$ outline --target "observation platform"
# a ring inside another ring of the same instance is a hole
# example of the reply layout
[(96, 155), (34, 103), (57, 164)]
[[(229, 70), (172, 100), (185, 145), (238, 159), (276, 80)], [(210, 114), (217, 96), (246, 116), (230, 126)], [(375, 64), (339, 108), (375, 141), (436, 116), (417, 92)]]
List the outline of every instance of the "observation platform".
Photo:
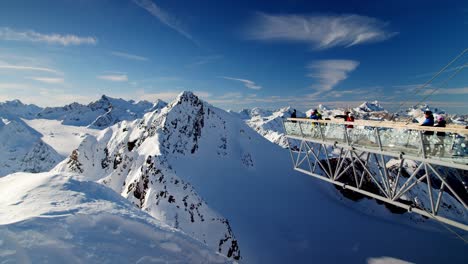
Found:
[(443, 128), (422, 126), (412, 123), (359, 120), (348, 122), (340, 120), (314, 120), (302, 118), (288, 118), (284, 124), (294, 169), (301, 172), (347, 189), (438, 221), (468, 231), (468, 128), (454, 125)]
[[(412, 123), (408, 124), (400, 122), (357, 120), (354, 122), (346, 122), (338, 120), (314, 120), (302, 118), (290, 118), (284, 122), (287, 138), (305, 139), (310, 141), (332, 145), (337, 145), (350, 146), (354, 148), (401, 158), (407, 158), (420, 161), (428, 160), (432, 163), (461, 169), (468, 170), (468, 130), (461, 126), (450, 126), (443, 128), (422, 126)], [(446, 135), (440, 136), (436, 136), (442, 132)], [(432, 135), (426, 135), (427, 132), (433, 132)], [(353, 128), (346, 128), (346, 126), (353, 126)]]

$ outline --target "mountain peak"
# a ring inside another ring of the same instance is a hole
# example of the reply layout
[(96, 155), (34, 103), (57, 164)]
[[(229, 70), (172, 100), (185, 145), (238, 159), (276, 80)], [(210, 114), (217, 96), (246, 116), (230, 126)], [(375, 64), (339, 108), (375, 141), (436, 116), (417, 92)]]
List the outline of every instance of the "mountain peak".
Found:
[(182, 106), (184, 108), (188, 107), (189, 108), (194, 108), (192, 107), (199, 108), (201, 104), (202, 105), (205, 103), (196, 95), (193, 92), (189, 91), (185, 91), (181, 93), (180, 93), (175, 100), (170, 103), (169, 108), (168, 110), (172, 109), (178, 106)]
[(194, 101), (199, 100), (198, 96), (196, 96), (193, 92), (189, 91), (184, 91), (180, 93), (175, 100), (175, 102), (190, 101)]
[(6, 100), (6, 104), (15, 105), (20, 105), (22, 106), (26, 104), (22, 103), (19, 99), (13, 99), (15, 100), (7, 101)]
[(105, 101), (109, 101), (111, 98), (104, 94), (103, 94), (100, 99), (101, 100)]
[(358, 112), (362, 111), (367, 112), (377, 112), (384, 111), (384, 109), (377, 100), (372, 102), (364, 101), (358, 108), (354, 109)]

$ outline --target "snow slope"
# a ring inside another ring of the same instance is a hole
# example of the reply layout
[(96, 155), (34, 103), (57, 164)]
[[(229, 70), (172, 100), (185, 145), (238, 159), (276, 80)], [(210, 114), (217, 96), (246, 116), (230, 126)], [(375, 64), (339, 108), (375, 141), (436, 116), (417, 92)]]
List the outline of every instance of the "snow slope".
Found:
[(23, 121), (29, 126), (41, 134), (41, 139), (50, 146), (54, 149), (61, 155), (65, 157), (69, 156), (71, 152), (77, 148), (80, 144), (83, 139), (88, 135), (97, 135), (101, 130), (84, 127), (64, 125), (59, 121), (55, 120), (41, 119), (36, 119), (28, 120), (24, 119)]
[[(285, 133), (283, 125), (283, 119), (291, 117), (293, 110), (291, 107), (285, 107), (274, 111), (270, 111), (258, 108), (253, 108), (252, 110), (246, 109), (239, 112), (238, 115), (253, 129), (270, 141), (281, 146), (285, 148), (287, 147), (287, 143), (286, 138), (284, 135)], [(305, 114), (298, 111), (296, 112), (297, 117), (305, 117)]]
[[(440, 228), (436, 223), (428, 221), (423, 225), (414, 223), (408, 214), (394, 215), (374, 201), (365, 199), (358, 203), (340, 199), (341, 195), (333, 187), (294, 171), (287, 151), (269, 142), (249, 127), (237, 116), (214, 107), (200, 100), (190, 92), (185, 92), (160, 112), (147, 113), (143, 119), (120, 123), (106, 130), (96, 138), (89, 136), (72, 155), (54, 170), (59, 171), (72, 171), (80, 173), (86, 179), (97, 180), (113, 189), (158, 219), (182, 230), (225, 255), (229, 252), (239, 253), (245, 263), (363, 263), (370, 258), (374, 259), (385, 256), (418, 263), (440, 263), (450, 259), (450, 263), (465, 263), (465, 244)], [(223, 247), (219, 249), (215, 243), (225, 239)], [(425, 253), (421, 254), (420, 248), (425, 248)]]
[(47, 107), (37, 114), (37, 118), (44, 119), (48, 119), (61, 120), (63, 125), (84, 126), (88, 126), (101, 129), (112, 125), (124, 120), (133, 120), (142, 117), (145, 113), (157, 110), (165, 106), (167, 104), (160, 100), (154, 103), (151, 103), (147, 101), (142, 101), (136, 102), (132, 100), (128, 101), (121, 99), (116, 99), (103, 95), (98, 101), (85, 105), (74, 103), (61, 107)]
[(0, 177), (11, 173), (20, 171), (31, 172), (39, 172), (48, 171), (60, 162), (66, 156), (61, 156), (51, 147), (40, 139), (42, 135), (30, 127), (20, 119), (12, 119), (0, 118)]
[(218, 255), (190, 237), (159, 222), (137, 208), (116, 193), (97, 183), (77, 180), (70, 175), (47, 173), (36, 174), (18, 173), (0, 178), (0, 235), (0, 259), (2, 263), (170, 263), (226, 263), (227, 259)]

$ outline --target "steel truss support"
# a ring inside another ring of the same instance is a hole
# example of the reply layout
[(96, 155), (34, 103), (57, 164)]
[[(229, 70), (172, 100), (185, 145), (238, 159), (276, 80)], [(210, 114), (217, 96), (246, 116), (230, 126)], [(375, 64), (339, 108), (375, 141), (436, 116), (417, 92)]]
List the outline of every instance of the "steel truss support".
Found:
[[(465, 210), (463, 216), (468, 214), (466, 194), (460, 193), (460, 188), (454, 188), (454, 180), (448, 181), (436, 166), (456, 168), (464, 167), (459, 165), (451, 166), (427, 159), (423, 153), (423, 158), (414, 158), (401, 154), (389, 153), (383, 150), (377, 129), (375, 135), (379, 148), (368, 149), (354, 145), (346, 131), (344, 143), (327, 141), (322, 132), (321, 128), (319, 123), (317, 128), (320, 132), (314, 138), (304, 134), (301, 127), (301, 135), (287, 135), (288, 145), (292, 142), (300, 142), (298, 149), (289, 147), (292, 162), (295, 170), (336, 185), (384, 202), (461, 229), (468, 231), (467, 222), (449, 218), (444, 210), (444, 205), (457, 203), (458, 209)], [(363, 186), (365, 181), (369, 182), (376, 186), (376, 189), (370, 190)], [(408, 169), (406, 161), (412, 161), (416, 166), (412, 171)], [(399, 160), (394, 162), (391, 171), (386, 164), (391, 160)], [(415, 199), (420, 202), (415, 203)]]

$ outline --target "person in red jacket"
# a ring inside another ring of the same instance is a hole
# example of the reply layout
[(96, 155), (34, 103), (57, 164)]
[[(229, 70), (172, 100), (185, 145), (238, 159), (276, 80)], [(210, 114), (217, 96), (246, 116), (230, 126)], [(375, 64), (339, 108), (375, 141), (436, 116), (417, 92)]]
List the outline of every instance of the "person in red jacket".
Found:
[[(353, 113), (348, 113), (348, 115), (346, 119), (347, 122), (354, 122), (355, 119), (353, 115), (351, 114)], [(355, 126), (351, 125), (348, 125), (345, 127), (349, 128), (353, 128)]]
[[(345, 110), (344, 115), (336, 115), (333, 117), (338, 118), (342, 118), (345, 120), (343, 121), (350, 122), (354, 122), (354, 117), (350, 111), (346, 111)], [(353, 128), (353, 125), (346, 125), (346, 128)]]

